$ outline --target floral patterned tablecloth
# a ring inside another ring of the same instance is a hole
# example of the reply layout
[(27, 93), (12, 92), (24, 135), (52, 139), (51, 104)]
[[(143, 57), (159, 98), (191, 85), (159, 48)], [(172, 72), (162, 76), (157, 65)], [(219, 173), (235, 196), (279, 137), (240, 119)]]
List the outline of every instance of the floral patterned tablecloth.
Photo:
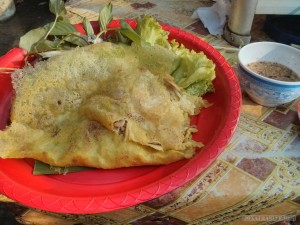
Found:
[[(242, 111), (236, 131), (230, 143), (220, 157), (206, 170), (193, 180), (181, 187), (160, 197), (136, 206), (106, 213), (87, 215), (75, 215), (57, 214), (26, 208), (11, 201), (4, 196), (0, 196), (0, 201), (7, 202), (9, 208), (19, 207), (21, 212), (17, 218), (21, 223), (28, 224), (81, 224), (85, 225), (108, 224), (132, 224), (136, 225), (157, 224), (179, 225), (190, 224), (240, 224), (244, 225), (265, 224), (280, 224), (275, 221), (290, 221), (299, 222), (300, 208), (300, 124), (297, 112), (297, 100), (291, 103), (274, 108), (268, 108), (255, 104), (243, 93)], [(232, 66), (236, 67), (237, 54), (238, 50), (227, 44), (221, 37), (210, 35), (199, 19), (192, 16), (193, 12), (199, 7), (208, 7), (212, 5), (213, 1), (185, 0), (170, 0), (166, 1), (152, 0), (147, 1), (125, 0), (114, 0), (114, 14), (115, 18), (134, 18), (139, 15), (148, 14), (152, 15), (162, 23), (185, 30), (201, 38), (217, 48), (222, 53)], [(109, 2), (102, 0), (71, 0), (66, 3), (69, 17), (72, 23), (81, 23), (83, 16), (91, 20), (97, 20), (99, 7)], [(263, 18), (256, 15), (252, 30), (252, 41), (265, 40), (269, 38), (262, 32)]]

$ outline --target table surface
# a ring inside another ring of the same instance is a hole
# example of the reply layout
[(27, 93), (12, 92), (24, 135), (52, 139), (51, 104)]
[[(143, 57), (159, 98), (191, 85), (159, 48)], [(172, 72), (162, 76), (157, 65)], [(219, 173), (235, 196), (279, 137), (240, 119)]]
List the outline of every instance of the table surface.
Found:
[[(71, 215), (50, 213), (24, 207), (5, 197), (0, 195), (0, 201), (6, 202), (8, 208), (13, 209), (19, 207), (22, 212), (17, 218), (21, 224), (72, 224), (79, 223), (84, 225), (91, 224), (170, 224), (174, 225), (193, 224), (252, 224), (275, 224), (274, 221), (288, 219), (293, 221), (300, 212), (300, 124), (297, 112), (297, 100), (291, 103), (274, 108), (268, 108), (255, 104), (243, 93), (242, 111), (237, 128), (231, 141), (223, 153), (210, 167), (189, 183), (171, 192), (153, 200), (128, 208), (111, 212), (91, 215)], [(199, 7), (208, 7), (212, 5), (213, 1), (185, 0), (170, 0), (166, 1), (152, 0), (146, 1), (124, 0), (112, 1), (114, 8), (114, 17), (119, 18), (134, 18), (139, 15), (148, 14), (153, 16), (162, 23), (185, 30), (201, 38), (217, 48), (235, 69), (238, 53), (219, 36), (210, 35), (199, 19), (192, 17), (193, 12)], [(66, 3), (69, 17), (72, 23), (80, 23), (85, 16), (90, 20), (97, 20), (99, 7), (108, 2), (103, 0), (71, 0)], [(269, 40), (262, 30), (264, 17), (256, 17), (253, 24), (252, 41)]]

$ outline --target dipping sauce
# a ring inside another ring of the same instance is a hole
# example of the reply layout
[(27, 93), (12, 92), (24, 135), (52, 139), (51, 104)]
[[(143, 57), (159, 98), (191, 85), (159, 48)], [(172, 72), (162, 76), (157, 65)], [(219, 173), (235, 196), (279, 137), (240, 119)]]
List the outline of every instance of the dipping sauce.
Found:
[(281, 81), (286, 81), (291, 82), (300, 81), (300, 79), (298, 75), (293, 71), (287, 67), (281, 64), (273, 62), (261, 61), (257, 61), (259, 62), (255, 62), (247, 64), (247, 67), (251, 70), (259, 74), (268, 78), (275, 79)]

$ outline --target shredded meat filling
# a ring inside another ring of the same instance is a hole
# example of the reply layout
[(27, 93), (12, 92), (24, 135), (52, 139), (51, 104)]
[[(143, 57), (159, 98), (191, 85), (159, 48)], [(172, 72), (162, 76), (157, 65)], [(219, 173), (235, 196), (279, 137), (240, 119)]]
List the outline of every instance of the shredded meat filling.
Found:
[(127, 122), (127, 120), (119, 120), (115, 122), (114, 123), (114, 130), (117, 134), (122, 135), (124, 135), (126, 130)]

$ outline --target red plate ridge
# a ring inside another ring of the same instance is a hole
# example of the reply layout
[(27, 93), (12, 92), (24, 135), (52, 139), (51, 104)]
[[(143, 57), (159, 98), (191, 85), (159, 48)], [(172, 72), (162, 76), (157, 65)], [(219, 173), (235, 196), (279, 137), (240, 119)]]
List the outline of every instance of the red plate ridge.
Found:
[[(0, 192), (12, 199), (31, 207), (53, 212), (83, 214), (104, 212), (129, 207), (153, 199), (169, 192), (183, 185), (200, 174), (205, 169), (222, 153), (232, 137), (238, 122), (241, 106), (241, 93), (238, 80), (232, 68), (221, 54), (210, 45), (194, 35), (173, 27), (162, 25), (163, 29), (170, 32), (169, 39), (175, 39), (187, 47), (196, 51), (203, 51), (216, 65), (215, 93), (208, 94), (204, 97), (214, 104), (210, 107), (202, 110), (200, 114), (192, 118), (191, 122), (199, 126), (199, 132), (192, 137), (196, 140), (200, 140), (205, 144), (204, 148), (199, 150), (191, 160), (184, 160), (164, 166), (141, 167), (111, 170), (93, 170), (64, 175), (36, 176), (32, 175), (32, 164), (29, 160), (6, 159), (0, 159)], [(10, 101), (12, 94), (12, 89), (9, 75), (0, 73), (0, 129), (4, 129), (9, 113)], [(24, 63), (25, 50), (15, 48), (0, 58), (0, 67), (22, 67)], [(119, 26), (119, 21), (113, 21), (109, 26), (114, 27)], [(135, 26), (135, 21), (129, 21), (131, 25)], [(82, 30), (81, 25), (76, 25), (77, 29)], [(101, 180), (105, 176), (105, 183)]]

